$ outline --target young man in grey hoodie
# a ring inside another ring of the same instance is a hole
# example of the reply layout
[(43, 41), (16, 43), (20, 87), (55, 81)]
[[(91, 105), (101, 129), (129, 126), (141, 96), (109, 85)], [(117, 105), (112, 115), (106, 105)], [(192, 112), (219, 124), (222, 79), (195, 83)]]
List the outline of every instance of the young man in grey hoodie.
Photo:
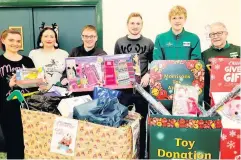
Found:
[[(139, 57), (140, 61), (141, 77), (140, 81), (137, 83), (140, 83), (149, 93), (148, 87), (147, 87), (149, 83), (149, 78), (148, 63), (152, 62), (153, 56), (153, 50), (154, 46), (153, 42), (149, 39), (141, 35), (141, 31), (143, 26), (143, 22), (142, 17), (139, 13), (131, 13), (128, 18), (127, 21), (127, 26), (129, 33), (125, 36), (118, 39), (115, 45), (115, 48), (114, 53), (117, 54), (122, 54), (137, 53)], [(146, 144), (145, 146), (146, 138), (146, 124), (145, 124), (148, 111), (148, 102), (138, 93), (133, 94), (133, 89), (126, 89), (122, 91), (122, 96), (120, 99), (120, 103), (121, 103), (127, 106), (135, 104), (136, 112), (140, 113), (142, 117), (140, 125), (140, 159), (144, 159), (145, 157), (145, 150)]]

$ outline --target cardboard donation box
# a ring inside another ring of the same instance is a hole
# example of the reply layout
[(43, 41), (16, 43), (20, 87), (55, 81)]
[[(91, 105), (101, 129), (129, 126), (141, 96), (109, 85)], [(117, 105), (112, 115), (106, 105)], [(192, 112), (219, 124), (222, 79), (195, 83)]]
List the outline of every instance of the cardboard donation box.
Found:
[(58, 116), (50, 113), (21, 109), (24, 134), (25, 154), (25, 158), (30, 159), (129, 159), (136, 158), (136, 153), (138, 153), (138, 149), (137, 145), (138, 139), (139, 125), (140, 115), (137, 113), (129, 113), (127, 117), (125, 118), (128, 123), (118, 128), (110, 127), (96, 124), (85, 121), (80, 121)]
[(173, 116), (155, 115), (151, 115), (148, 122), (150, 130), (150, 159), (218, 159), (219, 157), (220, 138), (221, 130), (222, 125), (220, 117), (191, 117)]

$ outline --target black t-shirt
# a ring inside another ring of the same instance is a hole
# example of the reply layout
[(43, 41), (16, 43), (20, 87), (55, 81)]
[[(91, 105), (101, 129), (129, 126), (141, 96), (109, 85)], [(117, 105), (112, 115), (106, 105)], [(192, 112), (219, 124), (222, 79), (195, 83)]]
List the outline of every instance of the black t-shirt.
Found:
[[(24, 67), (27, 68), (33, 68), (35, 67), (33, 62), (29, 57), (23, 56), (22, 55), (22, 59), (18, 61), (12, 61), (6, 58), (2, 55), (0, 57), (0, 102), (2, 107), (3, 103), (6, 101), (7, 95), (8, 97), (11, 91), (11, 89), (9, 86), (9, 81), (13, 74), (17, 72), (15, 71)], [(12, 89), (18, 89), (23, 93), (27, 93), (30, 91), (27, 89), (23, 89), (19, 87), (15, 87)]]

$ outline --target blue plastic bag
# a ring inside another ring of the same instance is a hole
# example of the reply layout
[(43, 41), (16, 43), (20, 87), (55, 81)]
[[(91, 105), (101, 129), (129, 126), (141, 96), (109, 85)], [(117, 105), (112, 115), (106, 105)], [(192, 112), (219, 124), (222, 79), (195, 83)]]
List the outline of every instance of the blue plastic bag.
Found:
[(119, 96), (120, 96), (121, 92), (122, 91), (114, 90), (110, 89), (101, 87), (95, 87), (94, 90), (93, 95), (93, 99), (104, 98), (115, 98)]
[(118, 99), (116, 98), (101, 98), (94, 100), (78, 106), (74, 107), (74, 111), (73, 116), (75, 119), (82, 120), (87, 120), (87, 121), (103, 125), (115, 127), (118, 127), (124, 123), (124, 117), (127, 116), (128, 112), (128, 108), (125, 106), (119, 103)]

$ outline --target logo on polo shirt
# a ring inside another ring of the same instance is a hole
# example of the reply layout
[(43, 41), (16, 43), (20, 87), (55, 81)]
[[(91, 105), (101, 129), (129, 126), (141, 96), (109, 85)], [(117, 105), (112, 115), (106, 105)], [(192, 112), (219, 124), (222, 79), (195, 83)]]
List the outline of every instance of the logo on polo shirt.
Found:
[(188, 47), (190, 47), (191, 43), (192, 42), (185, 42), (184, 40), (183, 45), (183, 46)]
[(174, 45), (170, 42), (169, 42), (165, 45), (169, 47), (172, 46)]

